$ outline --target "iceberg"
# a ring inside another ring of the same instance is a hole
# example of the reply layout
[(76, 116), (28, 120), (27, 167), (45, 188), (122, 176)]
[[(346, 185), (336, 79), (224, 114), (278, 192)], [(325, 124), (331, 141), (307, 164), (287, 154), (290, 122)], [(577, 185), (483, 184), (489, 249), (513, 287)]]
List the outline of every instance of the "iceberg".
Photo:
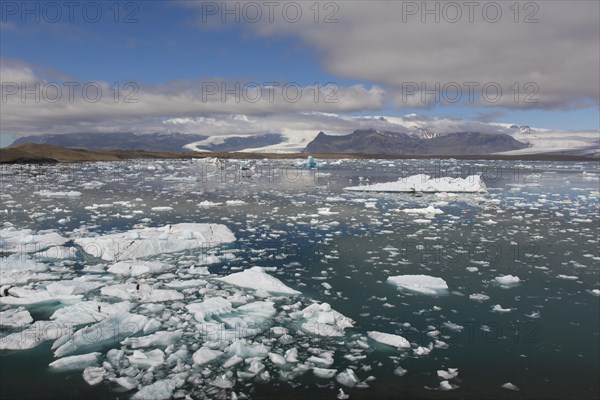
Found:
[(398, 181), (381, 183), (370, 185), (347, 187), (343, 190), (363, 192), (424, 192), (428, 193), (441, 192), (459, 192), (472, 193), (487, 192), (486, 186), (480, 175), (472, 175), (465, 178), (451, 178), (449, 177), (435, 178), (425, 174), (418, 174), (405, 178), (399, 178)]
[(83, 370), (90, 366), (98, 364), (102, 354), (98, 352), (80, 355), (61, 358), (49, 364), (50, 368), (55, 371), (66, 371)]
[(378, 342), (390, 346), (398, 348), (396, 349), (406, 348), (410, 348), (410, 342), (403, 337), (398, 335), (379, 332), (377, 331), (369, 331), (367, 333), (370, 338)]
[(80, 329), (70, 336), (66, 342), (56, 349), (55, 354), (56, 357), (98, 349), (114, 343), (119, 342), (127, 337), (133, 336), (143, 331), (145, 326), (149, 320), (147, 317), (126, 312), (122, 312), (93, 325)]
[(517, 276), (509, 275), (505, 275), (503, 276), (499, 276), (493, 279), (501, 285), (506, 286), (510, 286), (518, 284), (520, 282), (520, 278)]
[(63, 246), (68, 240), (59, 234), (53, 232), (41, 233), (28, 229), (19, 230), (13, 227), (0, 229), (0, 245), (2, 253), (12, 253), (21, 252), (26, 253), (35, 252), (55, 246)]
[(108, 268), (108, 272), (118, 275), (129, 276), (137, 276), (161, 273), (174, 267), (172, 266), (161, 262), (153, 261), (120, 261)]
[(134, 229), (127, 232), (110, 234), (95, 237), (79, 238), (75, 239), (75, 243), (80, 246), (84, 251), (92, 256), (108, 261), (118, 261), (149, 257), (164, 253), (170, 253), (199, 248), (204, 248), (224, 243), (230, 243), (236, 241), (234, 234), (225, 225), (219, 224), (195, 223), (169, 224), (163, 227)]
[(289, 314), (292, 319), (306, 320), (301, 325), (302, 330), (313, 335), (324, 336), (344, 336), (344, 329), (353, 327), (355, 321), (332, 309), (328, 303), (319, 304), (315, 303), (302, 310)]
[(22, 307), (18, 307), (20, 308), (6, 310), (0, 312), (0, 328), (21, 328), (31, 324), (33, 321), (33, 319), (28, 311)]
[(284, 284), (278, 279), (264, 272), (263, 267), (252, 267), (252, 268), (220, 278), (215, 279), (239, 287), (258, 290), (262, 290), (271, 293), (294, 295), (302, 294), (299, 291), (292, 289)]
[(387, 281), (395, 285), (399, 288), (423, 294), (434, 295), (444, 291), (448, 289), (447, 283), (442, 278), (425, 275), (400, 275), (396, 276), (388, 277)]
[(316, 162), (312, 156), (308, 156), (306, 160), (295, 165), (298, 167), (309, 169), (317, 169), (322, 168), (326, 165), (323, 163)]

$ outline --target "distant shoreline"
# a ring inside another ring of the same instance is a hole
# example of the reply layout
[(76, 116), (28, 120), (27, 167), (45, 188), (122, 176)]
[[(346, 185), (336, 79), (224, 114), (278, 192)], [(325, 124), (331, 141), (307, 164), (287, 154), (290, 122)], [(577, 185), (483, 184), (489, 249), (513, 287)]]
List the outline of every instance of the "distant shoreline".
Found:
[[(19, 146), (0, 149), (0, 164), (43, 164), (116, 161), (148, 159), (197, 159), (210, 158), (233, 159), (302, 159), (307, 157), (309, 153), (259, 153), (237, 152), (158, 152), (138, 150), (112, 150), (94, 151), (66, 148), (51, 145), (27, 143)], [(501, 161), (562, 161), (585, 162), (599, 162), (600, 158), (557, 153), (510, 155), (459, 155), (453, 156), (441, 155), (393, 155), (371, 154), (309, 154), (318, 159), (388, 159), (392, 160), (429, 159), (443, 159)]]

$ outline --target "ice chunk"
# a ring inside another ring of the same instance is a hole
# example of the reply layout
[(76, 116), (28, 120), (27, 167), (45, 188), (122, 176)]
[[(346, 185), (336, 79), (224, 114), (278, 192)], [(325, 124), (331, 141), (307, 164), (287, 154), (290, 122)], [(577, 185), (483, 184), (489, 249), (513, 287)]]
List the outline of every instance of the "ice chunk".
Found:
[(172, 398), (174, 390), (178, 387), (175, 381), (171, 379), (166, 379), (164, 380), (159, 380), (150, 385), (141, 388), (136, 394), (132, 396), (132, 400), (168, 400)]
[(485, 301), (490, 299), (490, 297), (486, 295), (478, 293), (474, 294), (469, 295), (469, 299), (480, 302)]
[(520, 389), (515, 385), (509, 382), (502, 384), (501, 386), (502, 388), (514, 391), (519, 391)]
[(359, 382), (359, 380), (352, 369), (348, 368), (346, 370), (340, 373), (336, 376), (336, 381), (342, 385), (348, 387), (355, 387)]
[(38, 278), (36, 273), (48, 271), (48, 265), (43, 263), (38, 262), (30, 256), (26, 254), (13, 254), (8, 256), (3, 256), (0, 265), (0, 282), (4, 285), (9, 285), (22, 284), (34, 280), (52, 279), (50, 275), (45, 274)]
[(374, 331), (370, 331), (366, 334), (372, 339), (380, 343), (395, 347), (399, 349), (404, 348), (410, 348), (410, 342), (403, 337), (398, 335), (385, 333)]
[(387, 281), (403, 289), (423, 294), (434, 295), (444, 291), (448, 289), (447, 283), (442, 278), (425, 275), (400, 275), (396, 276), (388, 277)]
[(137, 276), (161, 273), (170, 269), (174, 266), (156, 261), (120, 261), (108, 268), (108, 272), (119, 275), (128, 276)]
[(207, 318), (213, 315), (217, 315), (233, 311), (232, 305), (230, 302), (221, 297), (212, 297), (200, 302), (192, 303), (185, 306), (189, 312), (193, 314), (195, 319), (199, 322), (203, 322)]
[(510, 308), (506, 308), (506, 309), (501, 306), (502, 305), (497, 304), (493, 306), (492, 311), (495, 312), (502, 312), (500, 313), (510, 312), (514, 309)]
[(101, 367), (97, 367), (91, 366), (86, 368), (83, 372), (83, 378), (89, 386), (93, 386), (97, 385), (102, 382), (106, 374), (106, 370)]
[(46, 290), (25, 290), (18, 288), (11, 288), (10, 293), (16, 296), (0, 297), (0, 304), (16, 305), (29, 306), (47, 304), (62, 303), (66, 304), (75, 303), (82, 299), (82, 295), (54, 295)]
[(36, 252), (55, 246), (62, 246), (69, 240), (57, 233), (51, 232), (38, 232), (28, 229), (19, 230), (13, 227), (0, 229), (0, 240), (1, 252), (6, 253), (29, 253)]
[(315, 367), (313, 367), (313, 371), (314, 375), (320, 378), (329, 379), (333, 377), (337, 373), (337, 369), (327, 369)]
[(340, 313), (332, 309), (328, 303), (319, 304), (315, 303), (300, 311), (291, 313), (290, 317), (294, 319), (303, 319), (307, 321), (301, 324), (302, 329), (310, 334), (322, 336), (344, 336), (344, 329), (353, 327), (354, 322)]
[(11, 309), (4, 311), (0, 312), (0, 328), (21, 328), (26, 326), (32, 323), (33, 319), (28, 311), (24, 307), (20, 307), (16, 309)]
[(567, 280), (576, 280), (580, 278), (577, 276), (567, 275), (559, 274), (557, 277), (557, 278)]
[(66, 280), (50, 283), (52, 284), (47, 285), (46, 289), (51, 295), (55, 296), (70, 295), (74, 295), (86, 293), (96, 289), (104, 285), (106, 283), (95, 281), (90, 280), (86, 277), (80, 277), (72, 280)]
[(232, 310), (230, 313), (220, 314), (217, 321), (211, 320), (201, 323), (199, 328), (204, 340), (230, 342), (243, 337), (254, 336), (270, 328), (268, 322), (275, 313), (274, 303), (267, 301), (259, 301), (246, 304)]
[(94, 301), (84, 301), (58, 309), (54, 313), (49, 319), (54, 320), (67, 324), (70, 324), (76, 326), (94, 323), (100, 321), (124, 311), (130, 311), (133, 305), (129, 302), (111, 303), (106, 303)]
[(36, 321), (26, 329), (20, 332), (16, 332), (8, 335), (0, 339), (0, 350), (21, 350), (30, 349), (35, 347), (46, 341), (58, 339), (72, 334), (72, 325), (60, 323), (53, 321)]
[(210, 362), (216, 359), (221, 356), (223, 352), (217, 350), (213, 350), (207, 347), (202, 347), (194, 353), (192, 358), (195, 364), (202, 365)]
[(508, 275), (502, 275), (504, 276), (499, 276), (495, 278), (494, 277), (495, 281), (501, 285), (505, 286), (509, 286), (518, 284), (520, 282), (520, 278), (518, 276)]
[(437, 373), (438, 376), (445, 380), (449, 380), (455, 378), (458, 374), (458, 369), (456, 368), (448, 368), (447, 372), (443, 370), (438, 370)]
[(302, 162), (295, 164), (299, 167), (309, 169), (317, 169), (322, 168), (326, 165), (323, 163), (316, 162), (312, 156), (308, 156), (306, 160)]
[(226, 349), (226, 353), (236, 355), (244, 359), (249, 358), (262, 358), (266, 357), (269, 353), (269, 347), (259, 343), (252, 343), (244, 339), (242, 339), (234, 342)]
[(132, 300), (150, 303), (155, 302), (176, 301), (184, 299), (184, 295), (176, 290), (168, 289), (155, 289), (146, 285), (140, 285), (139, 291), (137, 288), (137, 284), (120, 284), (103, 287), (101, 290), (102, 295), (119, 298), (125, 300)]
[(81, 238), (75, 239), (75, 243), (82, 247), (85, 252), (95, 257), (110, 261), (128, 260), (153, 256), (158, 254), (175, 252), (233, 242), (236, 240), (234, 235), (225, 225), (219, 224), (191, 223), (180, 223), (157, 228), (149, 228), (135, 229), (127, 232), (110, 234), (95, 237)]
[(128, 337), (133, 336), (143, 331), (144, 327), (148, 322), (148, 318), (144, 316), (132, 314), (124, 311), (93, 325), (81, 329), (76, 332), (63, 344), (54, 353), (56, 357), (59, 357), (75, 353), (79, 353), (99, 348), (122, 340)]
[(284, 357), (280, 355), (275, 353), (269, 352), (268, 355), (269, 358), (272, 363), (276, 365), (285, 365), (286, 363), (286, 361)]
[(467, 192), (471, 193), (484, 192), (487, 190), (485, 184), (479, 175), (472, 175), (465, 178), (453, 178), (449, 177), (435, 178), (425, 174), (418, 174), (405, 178), (401, 178), (397, 181), (360, 186), (347, 187), (343, 190), (366, 192)]
[(141, 369), (146, 369), (164, 364), (165, 358), (164, 352), (159, 349), (155, 349), (147, 352), (143, 352), (139, 350), (135, 350), (132, 355), (128, 357), (129, 363), (136, 366)]
[(394, 374), (398, 376), (404, 376), (408, 371), (405, 369), (399, 366), (394, 370)]
[(262, 267), (252, 267), (252, 268), (220, 278), (217, 278), (217, 280), (241, 287), (258, 290), (263, 290), (267, 292), (294, 295), (301, 294), (300, 292), (290, 288), (277, 279), (266, 273)]
[(437, 214), (443, 214), (444, 212), (440, 209), (434, 207), (434, 206), (431, 205), (426, 208), (405, 209), (401, 210), (402, 212), (410, 214), (423, 215), (430, 217), (432, 217), (436, 215)]
[(41, 190), (34, 193), (42, 197), (53, 198), (75, 198), (79, 197), (83, 194), (82, 193), (77, 191), (73, 191), (63, 192), (59, 191)]
[(59, 371), (64, 371), (83, 370), (88, 367), (93, 365), (97, 365), (99, 361), (102, 354), (98, 352), (73, 356), (61, 358), (49, 364), (49, 366), (52, 370)]
[(171, 345), (176, 344), (182, 337), (184, 331), (179, 330), (170, 332), (163, 331), (159, 332), (146, 336), (130, 338), (125, 339), (122, 344), (126, 345), (134, 349), (150, 347), (167, 347)]
[(212, 207), (219, 206), (223, 205), (223, 203), (215, 202), (213, 202), (206, 200), (197, 204), (198, 207)]

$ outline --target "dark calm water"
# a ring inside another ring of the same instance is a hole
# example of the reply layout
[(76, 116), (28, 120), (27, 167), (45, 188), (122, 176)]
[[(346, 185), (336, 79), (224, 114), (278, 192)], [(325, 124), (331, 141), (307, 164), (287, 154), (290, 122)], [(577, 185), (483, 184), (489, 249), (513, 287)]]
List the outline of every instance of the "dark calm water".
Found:
[[(67, 237), (186, 222), (225, 223), (237, 237), (237, 243), (209, 251), (217, 255), (234, 254), (229, 260), (209, 266), (211, 274), (224, 275), (251, 266), (277, 267), (271, 274), (301, 293), (304, 301), (326, 302), (356, 323), (342, 338), (294, 337), (303, 350), (312, 346), (334, 351), (334, 368), (340, 372), (351, 366), (361, 381), (368, 380), (368, 388), (343, 388), (351, 399), (443, 398), (488, 398), (591, 399), (600, 397), (600, 298), (591, 291), (600, 289), (599, 216), (599, 171), (597, 163), (349, 160), (336, 162), (319, 171), (298, 170), (288, 161), (257, 161), (248, 172), (240, 170), (240, 162), (229, 161), (223, 169), (197, 161), (151, 161), (45, 166), (2, 166), (2, 224), (10, 223), (19, 229), (53, 229)], [(0, 351), (0, 397), (32, 399), (129, 398), (134, 392), (119, 392), (110, 381), (91, 388), (81, 379), (81, 372), (53, 373), (46, 367), (54, 360), (50, 341), (28, 351)], [(448, 177), (482, 174), (489, 192), (448, 196), (344, 192), (344, 186), (390, 181), (419, 172)], [(265, 362), (272, 378), (267, 382), (239, 381), (233, 389), (256, 399), (308, 398), (333, 399), (341, 386), (333, 379), (316, 378), (310, 371), (291, 380), (279, 379), (277, 369)], [(402, 335), (411, 342), (425, 347), (435, 339), (427, 333), (435, 331), (448, 348), (435, 348), (426, 357), (371, 342), (362, 359), (353, 361), (343, 357), (352, 350), (349, 343), (373, 330)], [(404, 292), (385, 282), (389, 276), (421, 273), (445, 279), (450, 291), (434, 296)], [(72, 260), (48, 261), (55, 268), (67, 267), (63, 279), (84, 275), (88, 264), (99, 264), (75, 252)], [(206, 257), (201, 249), (182, 253), (162, 255), (156, 259), (183, 266)], [(444, 211), (427, 223), (400, 210), (432, 205)], [(435, 371), (459, 368), (452, 392), (437, 390), (441, 380)], [(40, 196), (39, 190), (82, 192), (78, 198), (49, 198)], [(494, 277), (511, 274), (520, 277), (520, 284), (507, 288), (494, 284)], [(179, 391), (196, 399), (208, 394), (200, 385), (187, 384)], [(30, 310), (35, 319), (48, 319), (57, 305)], [(208, 201), (223, 203), (237, 199), (245, 203), (199, 208), (198, 203)], [(489, 300), (479, 302), (468, 298), (473, 294), (486, 294)], [(392, 373), (398, 365), (408, 371), (402, 378)], [(507, 381), (519, 387), (519, 392), (501, 388)], [(98, 289), (85, 295), (91, 299), (101, 296)], [(174, 209), (154, 212), (151, 208), (166, 206)], [(495, 304), (511, 312), (493, 312)], [(231, 392), (210, 392), (217, 398)], [(167, 376), (169, 371), (157, 371), (156, 377)]]

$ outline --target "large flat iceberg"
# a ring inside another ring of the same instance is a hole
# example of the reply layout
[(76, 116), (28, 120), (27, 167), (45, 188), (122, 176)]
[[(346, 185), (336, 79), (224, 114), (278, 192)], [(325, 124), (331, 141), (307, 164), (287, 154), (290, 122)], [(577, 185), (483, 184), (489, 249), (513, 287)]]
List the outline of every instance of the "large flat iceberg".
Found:
[(433, 295), (437, 294), (441, 291), (444, 291), (448, 289), (447, 283), (441, 278), (424, 275), (399, 275), (397, 276), (389, 277), (387, 281), (403, 289), (419, 293)]
[(152, 228), (134, 229), (126, 232), (110, 234), (100, 236), (75, 239), (75, 243), (82, 247), (85, 252), (93, 256), (109, 261), (129, 260), (148, 257), (164, 253), (172, 253), (197, 248), (208, 247), (224, 243), (230, 243), (236, 240), (235, 236), (225, 225), (219, 224), (193, 223), (181, 223)]
[(295, 295), (301, 294), (301, 292), (295, 290), (285, 285), (278, 279), (264, 272), (263, 267), (252, 267), (252, 268), (220, 278), (217, 278), (217, 280), (231, 284), (240, 287), (258, 290), (261, 290), (272, 293), (277, 293)]
[(370, 185), (347, 187), (343, 190), (365, 192), (463, 192), (472, 193), (485, 192), (486, 188), (485, 184), (479, 175), (472, 175), (465, 178), (453, 178), (447, 177), (435, 178), (425, 174), (419, 174), (404, 178), (400, 178), (398, 181), (381, 183)]

